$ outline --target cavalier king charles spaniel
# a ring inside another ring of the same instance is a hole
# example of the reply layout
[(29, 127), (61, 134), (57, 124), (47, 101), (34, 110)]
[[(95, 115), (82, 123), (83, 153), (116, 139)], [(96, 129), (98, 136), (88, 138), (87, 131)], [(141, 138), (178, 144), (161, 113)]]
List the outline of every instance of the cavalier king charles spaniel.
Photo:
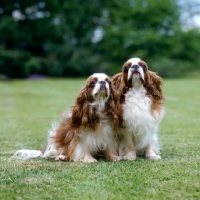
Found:
[(160, 123), (165, 113), (163, 104), (164, 98), (161, 86), (162, 82), (161, 78), (153, 72), (148, 70), (148, 66), (145, 62), (138, 58), (132, 58), (123, 64), (121, 73), (117, 74), (113, 77), (112, 82), (113, 86), (120, 91), (120, 100), (123, 108), (123, 112), (124, 128), (120, 128), (118, 133), (120, 142), (119, 147), (119, 155), (123, 157), (123, 159), (130, 160), (135, 160), (137, 155), (145, 155), (147, 159), (157, 160), (161, 159), (160, 153), (160, 149), (157, 135), (159, 123)]
[(122, 125), (123, 120), (122, 111), (122, 107), (112, 86), (111, 81), (107, 75), (100, 73), (95, 73), (87, 79), (85, 87), (81, 90), (76, 99), (74, 105), (70, 111), (63, 113), (59, 124), (54, 127), (52, 131), (50, 131), (48, 138), (48, 142), (43, 151), (27, 150), (20, 150), (15, 153), (13, 157), (20, 159), (26, 159), (38, 157), (49, 158), (55, 158), (58, 160), (79, 161), (86, 162), (96, 162), (95, 156), (99, 153), (105, 156), (105, 158), (111, 161), (117, 161), (122, 158), (118, 155), (118, 145), (116, 136), (114, 130)]

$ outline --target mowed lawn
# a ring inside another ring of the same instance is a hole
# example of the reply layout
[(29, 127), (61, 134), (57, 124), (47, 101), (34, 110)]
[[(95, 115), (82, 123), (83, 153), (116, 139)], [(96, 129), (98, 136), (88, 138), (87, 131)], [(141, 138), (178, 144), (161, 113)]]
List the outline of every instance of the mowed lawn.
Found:
[(98, 199), (102, 200), (107, 199), (134, 199), (138, 200), (151, 199), (200, 199), (200, 79), (184, 79), (164, 80), (164, 91), (166, 99), (165, 103), (166, 109), (166, 115), (160, 126), (159, 135), (162, 146), (162, 160), (155, 162), (143, 158), (139, 158), (135, 161), (108, 162), (104, 160), (90, 164), (45, 160), (40, 158), (27, 161), (18, 161), (11, 158), (15, 151), (23, 148), (34, 149), (40, 149), (45, 145), (48, 131), (51, 127), (51, 123), (58, 120), (61, 112), (73, 105), (74, 100), (78, 92), (84, 85), (86, 79), (60, 79), (56, 80), (47, 79), (35, 81), (16, 81), (0, 82), (0, 199), (4, 200), (19, 199), (41, 200), (46, 199), (60, 200), (67, 199)]

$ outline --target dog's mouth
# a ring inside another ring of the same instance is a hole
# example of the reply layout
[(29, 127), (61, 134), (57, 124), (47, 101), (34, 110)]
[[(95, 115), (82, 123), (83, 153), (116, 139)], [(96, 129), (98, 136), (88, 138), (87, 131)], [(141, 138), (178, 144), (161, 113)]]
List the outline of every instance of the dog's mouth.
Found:
[(133, 71), (132, 75), (133, 74), (137, 74), (139, 75), (141, 74), (137, 71)]
[(129, 69), (128, 78), (129, 83), (131, 84), (136, 81), (140, 80), (144, 81), (144, 75), (140, 67), (135, 68), (133, 67)]
[(143, 82), (144, 81), (142, 75), (138, 70), (134, 70), (132, 73), (132, 79), (129, 81), (133, 81), (139, 79)]
[(100, 96), (107, 96), (107, 89), (105, 88), (100, 88), (99, 93)]
[(101, 86), (99, 89), (98, 94), (97, 92), (97, 96), (106, 97), (107, 97), (108, 93), (108, 91), (106, 87), (105, 86)]
[(132, 73), (132, 78), (135, 74), (136, 75), (140, 76), (140, 72), (138, 70), (134, 70)]
[(100, 89), (100, 91), (107, 91), (107, 88), (105, 86), (101, 86)]

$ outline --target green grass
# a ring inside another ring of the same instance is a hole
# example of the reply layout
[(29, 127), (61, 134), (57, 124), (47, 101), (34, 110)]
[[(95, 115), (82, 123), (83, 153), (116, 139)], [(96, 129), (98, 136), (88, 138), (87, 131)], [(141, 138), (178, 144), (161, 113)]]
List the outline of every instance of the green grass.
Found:
[(108, 162), (104, 160), (91, 164), (52, 161), (52, 160), (37, 159), (26, 161), (18, 161), (10, 158), (16, 150), (24, 148), (35, 149), (40, 149), (46, 144), (47, 132), (50, 128), (51, 122), (59, 119), (59, 113), (72, 105), (77, 94), (84, 84), (85, 80), (52, 80), (29, 81), (20, 81), (0, 82), (0, 199), (4, 200), (19, 199), (41, 200), (46, 199), (60, 200), (67, 199), (98, 199), (102, 200), (107, 199), (142, 199), (200, 199), (200, 80), (196, 79), (188, 79), (164, 80), (164, 89), (166, 100), (165, 104), (166, 108), (166, 115), (160, 126), (159, 137), (162, 144), (162, 160), (157, 162), (150, 161), (143, 158), (139, 158), (135, 161)]

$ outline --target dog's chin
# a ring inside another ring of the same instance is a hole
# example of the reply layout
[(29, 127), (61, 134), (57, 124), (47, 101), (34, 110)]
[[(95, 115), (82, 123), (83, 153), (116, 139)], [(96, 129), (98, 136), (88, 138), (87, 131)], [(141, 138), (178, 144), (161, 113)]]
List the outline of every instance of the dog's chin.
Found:
[(141, 78), (140, 73), (138, 72), (133, 72), (131, 77), (130, 80), (131, 81), (137, 80)]
[(107, 88), (105, 87), (100, 87), (98, 91), (94, 96), (96, 97), (94, 98), (106, 98), (107, 97), (109, 92)]
[(95, 96), (98, 97), (107, 97), (108, 96), (108, 92), (106, 87), (101, 87), (98, 92)]
[(132, 81), (135, 82), (133, 81), (138, 81), (139, 80), (143, 82), (144, 81), (142, 76), (141, 75), (138, 71), (136, 71), (132, 73)]

